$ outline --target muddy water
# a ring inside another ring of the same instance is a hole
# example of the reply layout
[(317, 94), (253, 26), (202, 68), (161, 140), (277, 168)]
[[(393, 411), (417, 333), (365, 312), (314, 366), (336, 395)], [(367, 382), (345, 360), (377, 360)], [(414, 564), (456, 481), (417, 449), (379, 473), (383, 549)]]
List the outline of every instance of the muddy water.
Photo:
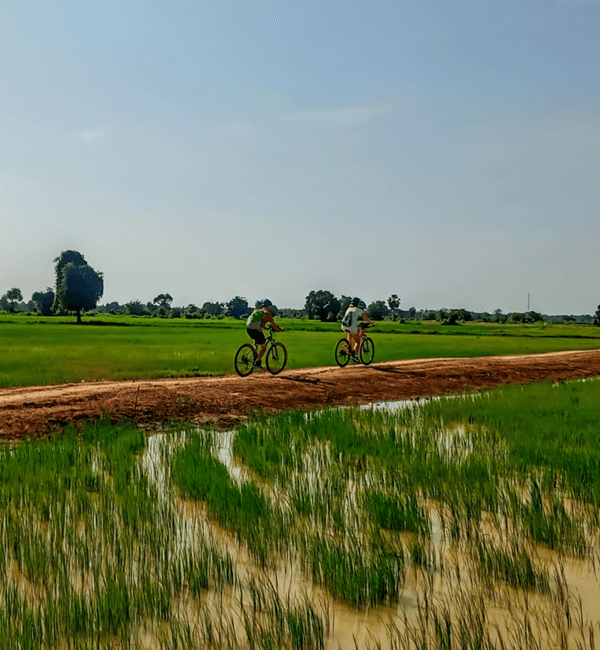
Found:
[[(296, 561), (290, 560), (270, 571), (258, 567), (248, 553), (229, 534), (207, 518), (201, 505), (181, 502), (180, 509), (183, 521), (181, 543), (185, 544), (198, 534), (207, 535), (235, 559), (237, 572), (242, 582), (246, 583), (253, 579), (264, 580), (273, 585), (282, 599), (308, 598), (323, 615), (328, 633), (325, 639), (325, 650), (342, 650), (360, 648), (393, 648), (408, 647), (410, 630), (424, 638), (423, 611), (452, 612), (453, 616), (471, 621), (468, 603), (485, 603), (482, 607), (493, 640), (502, 640), (506, 647), (573, 648), (591, 648), (595, 638), (600, 643), (600, 574), (596, 573), (596, 557), (583, 560), (566, 559), (546, 550), (538, 550), (539, 561), (562, 579), (553, 582), (553, 592), (561, 591), (560, 584), (569, 592), (559, 603), (559, 598), (538, 595), (499, 584), (492, 590), (482, 584), (462, 551), (445, 542), (440, 522), (433, 507), (430, 511), (432, 522), (432, 544), (440, 565), (432, 571), (410, 570), (398, 603), (390, 607), (380, 606), (359, 611), (331, 597), (326, 590), (312, 584)], [(165, 461), (171, 453), (164, 433), (150, 436), (146, 454), (142, 461), (150, 479), (161, 485), (168, 485)], [(236, 483), (249, 479), (247, 470), (236, 461), (231, 450), (235, 432), (217, 433), (216, 454)], [(411, 402), (376, 404), (375, 408), (402, 408)], [(217, 594), (209, 594), (206, 602), (210, 604), (217, 598)], [(236, 608), (233, 598), (230, 604), (232, 615)], [(186, 615), (192, 618), (198, 614), (190, 610)], [(241, 623), (235, 627), (242, 633)]]
[[(193, 543), (192, 538), (201, 533), (212, 540), (220, 548), (227, 551), (236, 561), (236, 570), (242, 582), (248, 582), (253, 579), (266, 582), (274, 586), (281, 598), (285, 601), (308, 597), (322, 615), (329, 632), (325, 639), (325, 650), (342, 650), (366, 647), (377, 641), (387, 648), (387, 631), (390, 619), (401, 620), (405, 613), (416, 612), (416, 596), (408, 588), (398, 604), (391, 607), (380, 606), (359, 611), (332, 597), (324, 590), (307, 579), (298, 562), (293, 560), (282, 563), (271, 571), (258, 566), (244, 547), (239, 545), (231, 535), (207, 518), (204, 507), (196, 502), (181, 501), (179, 511), (183, 519), (181, 530), (185, 531), (181, 537), (181, 544)], [(155, 434), (148, 439), (148, 444), (142, 462), (149, 479), (160, 485), (166, 485), (165, 459), (169, 456), (167, 435)], [(232, 454), (233, 432), (221, 432), (215, 452), (220, 461), (226, 466), (233, 480), (242, 481), (248, 476), (245, 468), (237, 463)], [(207, 602), (214, 605), (215, 599), (222, 601), (222, 594), (208, 594)], [(238, 610), (235, 599), (231, 594), (229, 605), (232, 611)], [(237, 630), (243, 632), (241, 621)], [(191, 610), (186, 616), (195, 616)]]

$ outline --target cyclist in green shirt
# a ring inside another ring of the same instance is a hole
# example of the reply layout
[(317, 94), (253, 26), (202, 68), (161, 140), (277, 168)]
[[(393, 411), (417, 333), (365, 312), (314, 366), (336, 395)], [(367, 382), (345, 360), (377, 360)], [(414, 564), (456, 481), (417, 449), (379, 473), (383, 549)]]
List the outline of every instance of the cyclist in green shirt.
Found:
[(254, 310), (247, 320), (246, 328), (248, 334), (255, 344), (261, 346), (254, 365), (257, 369), (262, 367), (261, 361), (266, 349), (266, 338), (262, 330), (268, 324), (276, 331), (281, 332), (285, 331), (274, 322), (273, 316), (269, 311), (269, 307), (273, 305), (269, 299), (265, 299), (262, 303), (260, 308)]

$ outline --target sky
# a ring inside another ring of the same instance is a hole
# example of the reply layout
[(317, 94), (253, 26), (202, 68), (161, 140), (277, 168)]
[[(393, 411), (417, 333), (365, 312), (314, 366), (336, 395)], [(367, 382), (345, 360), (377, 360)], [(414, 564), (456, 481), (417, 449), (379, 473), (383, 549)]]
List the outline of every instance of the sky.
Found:
[(594, 314), (600, 300), (600, 0), (185, 0), (0, 0), (0, 294), (19, 287), (25, 299), (54, 285), (54, 260), (64, 250), (78, 250), (105, 281), (101, 303), (151, 300), (168, 292), (177, 306), (246, 297), (250, 302), (269, 297), (278, 307), (302, 308), (310, 291), (322, 289), (370, 302), (398, 294), (402, 309), (464, 308), (473, 311), (535, 311), (547, 314)]

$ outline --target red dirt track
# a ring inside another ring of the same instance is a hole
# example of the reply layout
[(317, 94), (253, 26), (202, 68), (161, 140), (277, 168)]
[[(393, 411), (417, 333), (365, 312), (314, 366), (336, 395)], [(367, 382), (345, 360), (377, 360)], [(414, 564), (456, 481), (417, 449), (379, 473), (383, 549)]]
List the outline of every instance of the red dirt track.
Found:
[(600, 350), (531, 355), (433, 359), (375, 363), (371, 366), (326, 367), (285, 371), (275, 378), (264, 371), (245, 378), (236, 377), (169, 379), (89, 383), (0, 389), (0, 437), (6, 439), (42, 435), (71, 423), (108, 414), (113, 420), (130, 419), (141, 425), (150, 427), (157, 423), (176, 420), (191, 420), (200, 424), (210, 422), (222, 427), (243, 421), (252, 410), (279, 411), (294, 408), (311, 408), (330, 405), (409, 399), (433, 395), (456, 394), (466, 390), (493, 386), (504, 383), (527, 383), (547, 379), (557, 380), (600, 376)]

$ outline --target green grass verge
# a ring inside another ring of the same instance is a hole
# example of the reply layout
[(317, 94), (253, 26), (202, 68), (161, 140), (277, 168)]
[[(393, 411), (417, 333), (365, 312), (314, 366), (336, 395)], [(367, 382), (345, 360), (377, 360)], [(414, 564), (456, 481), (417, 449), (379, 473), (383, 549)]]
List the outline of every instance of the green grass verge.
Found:
[[(211, 320), (161, 319), (106, 315), (88, 316), (80, 327), (68, 318), (16, 315), (0, 315), (0, 387), (53, 384), (73, 382), (233, 374), (233, 356), (239, 345), (248, 340), (243, 321), (233, 319)], [(376, 348), (375, 361), (444, 357), (465, 357), (518, 354), (600, 348), (600, 329), (589, 326), (468, 324), (463, 326), (443, 327), (437, 324), (403, 324), (382, 321), (372, 333)], [(334, 346), (341, 333), (339, 324), (281, 319), (286, 331), (277, 337), (288, 347), (288, 368), (314, 367), (334, 364)]]

